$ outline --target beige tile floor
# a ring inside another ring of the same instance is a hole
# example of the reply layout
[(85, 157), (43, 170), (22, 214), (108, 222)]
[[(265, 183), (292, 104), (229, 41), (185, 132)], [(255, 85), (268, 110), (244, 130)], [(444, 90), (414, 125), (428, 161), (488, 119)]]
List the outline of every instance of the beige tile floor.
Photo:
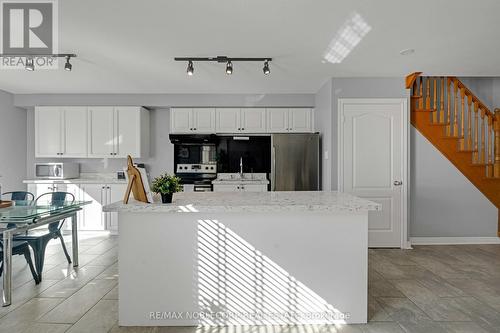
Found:
[(44, 280), (38, 287), (33, 282), (28, 268), (23, 258), (16, 256), (13, 261), (14, 265), (13, 279), (14, 283), (13, 304), (9, 307), (0, 308), (0, 332), (18, 333), (25, 332), (35, 333), (80, 332), (143, 332), (160, 333), (164, 332), (197, 333), (273, 333), (388, 332), (420, 332), (424, 333), (443, 332), (465, 333), (500, 332), (500, 245), (434, 246), (422, 246), (406, 251), (387, 249), (369, 250), (369, 323), (365, 325), (327, 326), (279, 326), (267, 327), (257, 326), (225, 328), (126, 328), (117, 326), (118, 297), (117, 238), (101, 234), (82, 234), (80, 245), (80, 268), (74, 269), (68, 265), (57, 241), (50, 244), (47, 253)]

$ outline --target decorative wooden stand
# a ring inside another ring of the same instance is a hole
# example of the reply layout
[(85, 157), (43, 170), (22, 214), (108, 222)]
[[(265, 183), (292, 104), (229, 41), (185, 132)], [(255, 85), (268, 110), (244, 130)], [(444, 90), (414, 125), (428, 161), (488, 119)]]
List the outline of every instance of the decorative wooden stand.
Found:
[(142, 178), (140, 172), (133, 164), (130, 154), (127, 158), (128, 164), (127, 175), (128, 173), (128, 184), (123, 203), (128, 204), (130, 194), (132, 191), (135, 200), (143, 202), (148, 203), (147, 197)]

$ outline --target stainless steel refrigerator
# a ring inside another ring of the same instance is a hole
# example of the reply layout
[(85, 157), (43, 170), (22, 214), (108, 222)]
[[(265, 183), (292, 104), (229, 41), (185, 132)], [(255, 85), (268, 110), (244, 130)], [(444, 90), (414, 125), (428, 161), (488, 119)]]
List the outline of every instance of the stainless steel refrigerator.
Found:
[(319, 190), (319, 134), (272, 134), (271, 139), (271, 191), (314, 191)]

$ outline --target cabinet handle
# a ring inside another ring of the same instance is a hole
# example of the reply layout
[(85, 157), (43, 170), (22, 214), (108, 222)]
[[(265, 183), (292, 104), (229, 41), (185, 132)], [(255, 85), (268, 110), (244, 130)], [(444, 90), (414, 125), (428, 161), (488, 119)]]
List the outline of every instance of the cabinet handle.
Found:
[(196, 128), (193, 129), (196, 130)]

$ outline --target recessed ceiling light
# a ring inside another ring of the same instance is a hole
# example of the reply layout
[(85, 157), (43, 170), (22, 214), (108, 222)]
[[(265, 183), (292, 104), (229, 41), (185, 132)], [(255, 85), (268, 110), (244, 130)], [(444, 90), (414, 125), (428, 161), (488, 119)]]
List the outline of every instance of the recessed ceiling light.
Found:
[(404, 56), (406, 55), (410, 55), (414, 53), (415, 53), (415, 49), (409, 48), (410, 49), (405, 49), (400, 51), (400, 54)]

